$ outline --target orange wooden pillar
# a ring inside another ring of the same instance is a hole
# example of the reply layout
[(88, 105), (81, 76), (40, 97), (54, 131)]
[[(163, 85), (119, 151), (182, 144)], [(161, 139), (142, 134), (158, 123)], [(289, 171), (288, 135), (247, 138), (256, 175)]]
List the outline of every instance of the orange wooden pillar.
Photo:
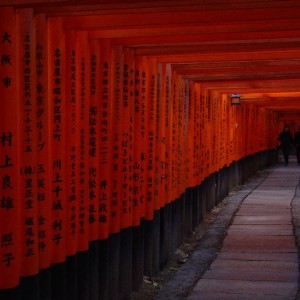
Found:
[(135, 58), (135, 84), (133, 96), (133, 116), (134, 124), (133, 151), (132, 174), (132, 201), (133, 217), (132, 254), (132, 270), (133, 278), (132, 287), (134, 291), (138, 290), (142, 283), (144, 272), (144, 224), (146, 191), (145, 186), (145, 177), (147, 165), (146, 164), (146, 147), (147, 143), (146, 136), (146, 108), (147, 100), (145, 96), (145, 75), (143, 58), (139, 56)]
[(172, 146), (171, 150), (172, 156), (172, 164), (171, 162), (172, 168), (171, 174), (172, 182), (171, 188), (172, 194), (172, 201), (174, 201), (178, 199), (177, 183), (178, 175), (178, 151), (177, 153), (178, 147), (178, 125), (179, 127), (178, 121), (179, 115), (178, 117), (179, 111), (178, 106), (179, 101), (178, 100), (179, 95), (178, 84), (178, 79), (177, 75), (173, 70), (172, 75), (172, 129)]
[(133, 108), (134, 131), (133, 142), (134, 140), (133, 149), (132, 174), (132, 199), (133, 221), (133, 226), (136, 227), (141, 224), (142, 212), (142, 207), (144, 203), (144, 199), (145, 195), (142, 194), (142, 187), (143, 177), (142, 173), (145, 166), (141, 158), (143, 154), (142, 153), (142, 146), (145, 142), (145, 135), (142, 129), (142, 65), (142, 61), (140, 57), (135, 58), (135, 81), (133, 95), (133, 101), (134, 99)]
[(101, 119), (100, 124), (100, 159), (99, 157), (101, 171), (100, 174), (100, 196), (98, 205), (99, 213), (99, 217), (98, 221), (99, 225), (99, 239), (107, 239), (109, 234), (109, 214), (111, 203), (111, 170), (110, 166), (111, 160), (111, 141), (110, 122), (112, 121), (111, 95), (109, 92), (111, 88), (111, 45), (109, 40), (107, 41), (100, 41), (100, 115)]
[(131, 49), (124, 49), (124, 59), (123, 82), (123, 92), (122, 111), (123, 117), (122, 122), (123, 126), (122, 131), (122, 147), (121, 151), (122, 161), (122, 169), (121, 171), (123, 176), (122, 181), (122, 190), (121, 217), (121, 229), (126, 229), (131, 227), (133, 223), (132, 204), (132, 171), (133, 149), (134, 126), (133, 121), (133, 112), (134, 104), (133, 100), (134, 86), (134, 78), (135, 74), (134, 65), (134, 61)]
[(177, 177), (177, 152), (178, 130), (178, 93), (177, 84), (176, 79), (177, 81), (176, 73), (171, 69), (170, 94), (170, 153), (170, 159), (169, 157), (170, 165), (170, 199), (172, 206), (172, 218), (171, 222), (172, 226), (171, 237), (171, 248), (175, 250), (178, 246), (178, 213), (179, 215), (178, 206), (178, 202), (176, 186), (177, 182), (176, 183)]
[(194, 175), (197, 186), (198, 185), (202, 182), (203, 178), (203, 165), (200, 160), (203, 155), (203, 134), (201, 134), (203, 130), (204, 123), (204, 101), (203, 96), (201, 93), (200, 85), (196, 83), (195, 87), (196, 97), (195, 106), (194, 104), (195, 115), (195, 119), (194, 124), (195, 122), (194, 135), (195, 136), (194, 143), (193, 153), (194, 159)]
[(109, 224), (108, 257), (109, 264), (108, 283), (108, 294), (102, 294), (106, 297), (115, 297), (119, 291), (119, 273), (120, 251), (121, 205), (122, 181), (122, 157), (121, 153), (122, 143), (122, 130), (123, 126), (122, 121), (123, 116), (122, 112), (123, 80), (124, 56), (122, 46), (112, 45), (111, 52), (111, 70), (110, 77), (111, 83), (110, 87), (111, 97), (111, 104), (112, 118), (110, 123), (111, 141), (111, 164), (110, 168), (111, 172), (111, 202), (109, 216)]
[(187, 109), (186, 107), (187, 113), (186, 111), (187, 116), (186, 135), (187, 140), (186, 161), (186, 188), (194, 187), (197, 185), (194, 181), (193, 172), (194, 156), (193, 149), (194, 139), (194, 135), (195, 123), (194, 125), (195, 117), (195, 105), (196, 97), (195, 88), (195, 84), (187, 81), (186, 83), (186, 87), (187, 91), (186, 91), (188, 98)]
[(161, 143), (161, 154), (159, 168), (159, 174), (158, 178), (160, 187), (161, 208), (160, 213), (161, 228), (160, 233), (160, 268), (166, 265), (171, 249), (171, 225), (172, 207), (170, 204), (169, 174), (170, 166), (170, 140), (171, 136), (170, 125), (170, 86), (171, 66), (168, 64), (159, 64), (160, 77), (159, 77), (161, 93), (159, 106), (160, 114), (159, 142)]
[[(76, 147), (78, 150), (78, 169), (77, 186), (78, 208), (78, 251), (80, 252), (87, 251), (89, 247), (89, 204), (87, 200), (89, 197), (89, 144), (89, 107), (90, 95), (89, 91), (90, 83), (90, 54), (88, 37), (86, 32), (77, 32), (76, 35), (76, 53), (77, 51), (76, 62), (77, 67), (76, 72), (77, 85), (76, 83), (77, 93), (77, 99), (76, 103), (77, 111), (77, 128), (78, 126), (77, 135)], [(108, 223), (106, 226), (106, 237), (108, 234)], [(110, 162), (108, 158), (106, 165)], [(105, 102), (109, 102), (108, 98)]]
[(76, 64), (76, 91), (76, 123), (77, 127), (75, 145), (77, 152), (77, 167), (76, 186), (77, 206), (77, 234), (78, 232), (77, 247), (78, 251), (77, 256), (77, 267), (78, 277), (77, 294), (79, 298), (83, 298), (89, 295), (90, 290), (89, 285), (90, 270), (89, 263), (89, 201), (89, 137), (90, 130), (89, 127), (89, 118), (90, 94), (89, 90), (90, 86), (90, 76), (91, 70), (90, 53), (88, 36), (86, 32), (76, 32), (75, 50), (76, 54), (75, 62)]
[(48, 22), (48, 70), (49, 74), (48, 81), (49, 121), (49, 164), (51, 219), (50, 235), (51, 241), (51, 260), (53, 265), (51, 269), (52, 277), (51, 275), (52, 287), (53, 287), (52, 294), (54, 298), (66, 293), (66, 271), (64, 263), (66, 258), (66, 227), (67, 223), (66, 216), (66, 172), (65, 147), (66, 143), (65, 126), (65, 111), (66, 107), (64, 99), (65, 95), (65, 76), (61, 75), (65, 73), (65, 38), (62, 26), (62, 19), (58, 18), (49, 18)]
[(99, 229), (98, 222), (99, 218), (98, 201), (100, 194), (100, 188), (98, 183), (100, 182), (100, 174), (101, 170), (100, 165), (99, 151), (100, 147), (100, 103), (99, 99), (100, 89), (100, 82), (99, 78), (100, 74), (100, 46), (98, 40), (89, 40), (90, 58), (90, 80), (87, 89), (90, 99), (89, 103), (88, 122), (88, 159), (89, 163), (88, 176), (88, 196), (89, 216), (88, 220), (89, 226), (89, 273), (90, 281), (89, 285), (90, 289), (90, 299), (99, 299), (99, 289), (98, 282), (100, 281), (101, 275), (98, 267), (100, 258), (98, 241), (99, 233)]
[(47, 28), (47, 23), (46, 16), (42, 14), (36, 16), (35, 20), (36, 36), (36, 65), (35, 69), (36, 75), (36, 123), (37, 145), (37, 191), (38, 213), (38, 239), (39, 261), (39, 270), (45, 270), (40, 277), (40, 281), (45, 283), (44, 287), (48, 287), (41, 290), (41, 297), (50, 293), (49, 284), (49, 271), (47, 270), (51, 265), (51, 246), (50, 248), (51, 238), (49, 230), (51, 226), (51, 217), (50, 213), (51, 207), (50, 201), (49, 174), (50, 169), (49, 164), (49, 102), (47, 101), (48, 89), (48, 64), (47, 60), (48, 52), (48, 43)]
[(112, 164), (111, 168), (112, 176), (112, 191), (111, 195), (112, 199), (110, 211), (110, 234), (118, 234), (120, 230), (121, 222), (121, 202), (122, 182), (121, 184), (122, 177), (121, 166), (122, 158), (121, 154), (122, 140), (121, 141), (122, 136), (121, 133), (123, 128), (122, 123), (123, 113), (122, 115), (123, 77), (124, 59), (123, 52), (123, 48), (120, 46), (113, 46), (112, 49), (111, 83), (112, 103), (114, 118), (114, 122), (109, 123), (111, 127), (112, 143)]
[(212, 111), (213, 107), (209, 91), (205, 90), (207, 91), (204, 91), (205, 99), (204, 106), (205, 114), (204, 123), (205, 121), (204, 130), (205, 137), (204, 140), (205, 146), (204, 167), (204, 174), (205, 178), (207, 178), (211, 172), (212, 166), (212, 133), (213, 135), (212, 128)]
[[(185, 111), (185, 96), (184, 91), (185, 87), (184, 82), (181, 76), (177, 75), (178, 79), (177, 83), (178, 85), (178, 132), (177, 155), (177, 164), (178, 168), (177, 177), (177, 194), (180, 198), (183, 196), (184, 188), (183, 189), (184, 183), (183, 177), (184, 175), (184, 169), (185, 163), (184, 150), (186, 146), (186, 141), (184, 133)], [(181, 236), (182, 234), (183, 228), (182, 227), (180, 234)], [(184, 202), (184, 198), (182, 198), (182, 202)], [(184, 207), (184, 204), (181, 205)]]
[(79, 111), (81, 77), (80, 76), (80, 60), (81, 52), (78, 45), (79, 38), (74, 30), (65, 31), (65, 79), (65, 128), (66, 144), (65, 149), (66, 199), (66, 223), (67, 253), (66, 266), (67, 288), (67, 295), (74, 298), (79, 292), (79, 288), (80, 283), (78, 273), (82, 274), (83, 282), (86, 277), (80, 266), (80, 262), (78, 256), (79, 244), (83, 245), (80, 240), (79, 208), (80, 196), (80, 173), (79, 169), (80, 161), (80, 151), (79, 138), (80, 134)]
[(31, 9), (17, 10), (18, 45), (17, 49), (18, 53), (18, 64), (17, 73), (19, 74), (18, 87), (18, 108), (17, 113), (18, 117), (19, 129), (18, 127), (20, 137), (18, 146), (19, 166), (20, 173), (18, 185), (18, 197), (21, 201), (21, 222), (20, 231), (21, 237), (20, 241), (21, 269), (21, 276), (30, 278), (24, 285), (21, 280), (21, 289), (23, 293), (32, 298), (38, 297), (38, 292), (36, 288), (38, 284), (37, 276), (39, 269), (38, 232), (38, 215), (37, 190), (37, 146), (36, 123), (36, 76), (35, 69), (36, 65), (35, 44), (35, 36), (33, 12)]
[(185, 162), (185, 154), (184, 152), (186, 148), (186, 141), (184, 129), (185, 127), (185, 95), (185, 83), (181, 76), (177, 74), (178, 94), (178, 129), (177, 154), (177, 181), (176, 183), (177, 197), (179, 200), (179, 218), (178, 243), (180, 244), (182, 241), (184, 236), (186, 223), (186, 218), (185, 214), (186, 210), (186, 196), (184, 192), (184, 188)]
[(90, 168), (89, 174), (90, 178), (90, 223), (96, 216), (96, 222), (91, 224), (94, 232), (90, 232), (90, 237), (99, 239), (98, 247), (99, 271), (98, 293), (99, 298), (108, 299), (110, 289), (117, 290), (117, 285), (109, 286), (112, 275), (114, 283), (118, 274), (118, 243), (110, 245), (109, 235), (117, 234), (119, 229), (119, 208), (117, 200), (117, 186), (114, 191), (113, 185), (118, 186), (115, 181), (116, 176), (112, 175), (113, 169), (117, 168), (118, 156), (114, 152), (119, 150), (117, 146), (112, 147), (114, 119), (118, 120), (118, 111), (114, 109), (112, 85), (114, 81), (113, 74), (113, 67), (111, 41), (108, 40), (93, 41), (91, 48), (92, 53), (91, 64), (91, 91), (90, 130)]
[(135, 80), (135, 59), (133, 49), (125, 48), (124, 51), (124, 62), (123, 85), (123, 132), (122, 143), (123, 181), (123, 190), (121, 218), (122, 231), (121, 234), (121, 249), (120, 274), (121, 278), (120, 283), (120, 297), (127, 297), (131, 294), (133, 279), (136, 281), (135, 275), (132, 270), (133, 258), (136, 254), (137, 249), (133, 248), (133, 239), (135, 231), (133, 221), (134, 214), (136, 221), (139, 217), (139, 213), (137, 209), (134, 213), (133, 209), (133, 200), (134, 196), (133, 187), (133, 160), (135, 143), (140, 141), (135, 140), (135, 131), (136, 129), (134, 121), (134, 102)]
[(154, 159), (154, 187), (153, 185), (155, 202), (154, 207), (154, 229), (155, 229), (154, 233), (153, 269), (154, 273), (158, 272), (160, 268), (161, 256), (161, 242), (162, 244), (161, 234), (163, 226), (164, 226), (162, 216), (164, 212), (163, 210), (165, 205), (164, 186), (163, 180), (164, 174), (165, 148), (164, 144), (165, 139), (164, 135), (165, 121), (165, 109), (163, 89), (164, 82), (163, 73), (163, 66), (160, 62), (156, 65), (155, 84), (154, 88), (151, 84), (151, 97), (154, 92), (155, 104), (155, 114), (154, 118), (155, 128), (155, 136), (154, 141), (155, 147), (153, 161)]
[(197, 185), (196, 181), (194, 177), (194, 162), (195, 164), (194, 155), (195, 129), (196, 126), (195, 121), (195, 106), (196, 98), (195, 83), (191, 82), (187, 82), (187, 87), (186, 85), (189, 100), (187, 110), (187, 125), (186, 132), (187, 136), (186, 167), (186, 189), (190, 190), (189, 195), (189, 214), (188, 218), (189, 222), (189, 229), (188, 234), (191, 234), (193, 229), (198, 225), (197, 218), (198, 213), (199, 215), (199, 208), (197, 200)]
[(156, 108), (155, 125), (156, 129), (155, 134), (155, 159), (154, 157), (155, 164), (154, 173), (155, 171), (154, 180), (154, 192), (157, 202), (155, 210), (161, 210), (165, 203), (162, 188), (163, 184), (162, 183), (164, 155), (164, 146), (163, 142), (164, 138), (164, 131), (163, 127), (165, 118), (163, 108), (164, 110), (163, 93), (163, 68), (161, 63), (157, 63), (157, 71), (156, 78), (157, 76), (156, 89)]
[[(0, 232), (1, 236), (0, 249), (0, 290), (11, 289), (18, 286), (20, 273), (21, 261), (21, 238), (19, 228), (22, 222), (20, 214), (22, 205), (18, 200), (18, 176), (19, 172), (18, 163), (18, 147), (19, 139), (16, 109), (18, 107), (17, 96), (18, 98), (17, 89), (18, 85), (17, 78), (17, 32), (15, 11), (11, 8), (1, 8), (0, 13), (0, 34), (1, 38), (0, 43), (0, 54), (1, 58), (0, 81), (1, 106), (0, 115), (0, 175), (1, 186), (0, 205)], [(12, 291), (12, 297), (18, 294)], [(22, 237), (22, 245), (25, 240)], [(1, 290), (0, 296), (3, 295)], [(7, 296), (4, 293), (3, 297)]]
[[(231, 104), (227, 104), (230, 105), (229, 109), (228, 109), (227, 126), (228, 130), (227, 141), (227, 153), (226, 162), (227, 166), (230, 162), (232, 162), (236, 160), (236, 152), (237, 152), (240, 145), (236, 144), (236, 130), (238, 125), (236, 117), (236, 106), (231, 106)], [(227, 100), (227, 95), (222, 95), (222, 99), (225, 103), (230, 101)]]
[(148, 141), (147, 166), (147, 191), (146, 212), (145, 216), (146, 220), (153, 220), (154, 216), (154, 212), (158, 207), (158, 200), (154, 192), (154, 185), (155, 175), (154, 171), (155, 165), (155, 142), (156, 120), (156, 87), (157, 81), (156, 74), (157, 76), (156, 63), (155, 59), (148, 62), (148, 67), (147, 71), (148, 77), (147, 85), (148, 83), (147, 95), (149, 103), (148, 107), (147, 126), (148, 131), (147, 134)]
[(155, 179), (154, 166), (155, 152), (156, 108), (156, 97), (155, 93), (156, 89), (156, 60), (143, 60), (145, 76), (144, 80), (145, 82), (144, 88), (146, 105), (145, 116), (145, 132), (146, 146), (144, 147), (145, 155), (145, 164), (146, 168), (145, 177), (145, 227), (144, 231), (145, 237), (144, 273), (148, 276), (152, 276), (154, 267), (153, 267), (155, 258), (154, 257), (155, 212), (154, 177)]

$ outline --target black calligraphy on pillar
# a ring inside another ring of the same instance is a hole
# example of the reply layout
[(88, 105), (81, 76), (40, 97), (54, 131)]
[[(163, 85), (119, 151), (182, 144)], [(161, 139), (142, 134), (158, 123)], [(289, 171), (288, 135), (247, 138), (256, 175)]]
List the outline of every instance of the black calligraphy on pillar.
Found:
[(54, 60), (54, 70), (53, 93), (54, 97), (53, 114), (53, 123), (54, 125), (52, 134), (54, 140), (59, 141), (61, 140), (62, 130), (62, 118), (61, 105), (62, 101), (61, 96), (62, 98), (61, 85), (61, 50), (59, 49), (55, 49), (54, 54), (55, 59)]
[(71, 214), (70, 218), (71, 222), (70, 221), (72, 237), (73, 236), (75, 236), (76, 231), (77, 227), (76, 220), (76, 207), (75, 203), (76, 199), (76, 156), (75, 145), (71, 146), (71, 152), (70, 156), (71, 164), (70, 185), (71, 189), (71, 193), (70, 193), (68, 201), (70, 202), (71, 208)]
[[(129, 144), (130, 140), (130, 136), (128, 124), (125, 123), (130, 120), (124, 120), (124, 125), (126, 124), (123, 129), (122, 136), (122, 193), (122, 206), (121, 213), (126, 214), (130, 212), (131, 207), (129, 201), (129, 189), (130, 163), (129, 159), (130, 151), (130, 146)], [(123, 112), (126, 117), (123, 119), (131, 118), (128, 116), (129, 104), (129, 67), (126, 63), (124, 66), (123, 81)]]
[(53, 196), (52, 199), (52, 206), (51, 208), (55, 217), (53, 218), (52, 225), (53, 233), (52, 240), (56, 243), (54, 244), (59, 244), (63, 236), (62, 237), (63, 227), (63, 221), (61, 218), (62, 213), (63, 209), (63, 201), (62, 197), (63, 185), (63, 179), (61, 175), (62, 167), (62, 163), (61, 159), (57, 159), (52, 161), (52, 171), (53, 169), (52, 176), (52, 188), (51, 192)]
[[(17, 203), (15, 197), (17, 185), (16, 174), (16, 157), (15, 150), (16, 144), (14, 143), (15, 139), (13, 127), (6, 126), (1, 128), (0, 131), (0, 208), (0, 215), (9, 217), (16, 216)], [(0, 65), (1, 75), (0, 79), (1, 101), (1, 105), (4, 106), (4, 112), (6, 112), (5, 101), (15, 101), (10, 96), (15, 97), (12, 95), (16, 92), (12, 88), (13, 83), (14, 83), (12, 75), (13, 74), (12, 69), (15, 63), (13, 59), (14, 45), (14, 39), (10, 32), (6, 31), (0, 33)], [(0, 229), (0, 248), (1, 252), (0, 261), (0, 269), (13, 267), (16, 260), (16, 256), (14, 252), (17, 241), (16, 231), (9, 226)], [(9, 119), (7, 124), (12, 125), (11, 121)], [(4, 116), (4, 123), (0, 124), (6, 124), (5, 115)]]
[[(12, 180), (12, 174), (13, 170), (11, 168), (14, 164), (12, 160), (8, 154), (4, 154), (4, 158), (0, 157), (5, 162), (2, 162), (1, 168), (4, 172), (1, 181), (0, 210), (9, 211), (15, 208), (15, 200), (10, 193), (14, 188)], [(5, 252), (1, 260), (7, 268), (11, 265), (11, 261), (15, 259), (14, 254), (10, 252), (10, 248), (14, 245), (14, 238), (13, 233), (9, 232), (2, 232), (2, 236), (0, 236), (0, 247), (7, 249), (8, 252)], [(11, 132), (2, 132), (0, 135), (0, 149), (3, 147), (4, 151), (0, 151), (0, 153), (5, 153), (6, 148), (11, 148), (13, 144), (12, 141), (13, 136)]]
[(33, 77), (34, 70), (32, 68), (32, 54), (31, 35), (26, 33), (23, 48), (23, 60), (24, 64), (23, 77), (24, 86), (23, 103), (23, 126), (24, 134), (21, 136), (24, 138), (23, 143), (24, 147), (23, 151), (30, 156), (27, 156), (31, 163), (24, 159), (24, 164), (20, 170), (23, 188), (22, 187), (25, 213), (24, 216), (24, 253), (25, 257), (35, 256), (37, 232), (35, 231), (36, 221), (33, 216), (37, 208), (36, 199), (36, 189), (35, 191), (36, 183), (35, 179), (36, 169), (36, 165), (32, 163), (32, 156), (36, 145), (34, 144), (35, 140), (34, 136), (35, 126), (35, 108), (33, 96), (34, 96)]
[(46, 138), (44, 130), (45, 126), (44, 122), (45, 108), (45, 92), (42, 80), (41, 79), (43, 75), (44, 71), (44, 49), (42, 45), (37, 43), (36, 48), (36, 73), (37, 77), (36, 96), (36, 105), (37, 113), (36, 111), (37, 123), (36, 127), (37, 129), (37, 148), (38, 152), (43, 150), (46, 143)]
[(96, 77), (97, 67), (97, 62), (96, 55), (91, 55), (91, 71), (90, 88), (90, 94), (93, 95), (91, 96), (96, 95), (97, 89)]
[[(76, 201), (77, 197), (76, 193), (77, 189), (76, 190), (77, 171), (76, 173), (77, 165), (77, 150), (76, 152), (77, 147), (74, 142), (67, 146), (71, 149), (70, 150), (69, 158), (71, 164), (70, 167), (70, 172), (68, 177), (70, 186), (68, 199), (70, 208), (71, 210), (69, 218), (69, 223), (71, 227), (71, 233), (73, 237), (76, 235), (77, 229), (77, 210)], [(70, 133), (75, 136), (77, 132), (77, 118), (76, 107), (77, 103), (76, 98), (76, 91), (77, 87), (76, 74), (77, 70), (76, 61), (76, 50), (72, 49), (70, 58), (71, 62), (70, 67), (70, 104), (69, 108), (71, 111), (70, 126), (71, 124)]]
[[(136, 150), (136, 154), (134, 156), (134, 160), (132, 168), (132, 206), (134, 207), (138, 207), (140, 201), (143, 202), (143, 200), (141, 196), (141, 189), (142, 191), (141, 182), (141, 176), (142, 178), (141, 171), (142, 167), (139, 160), (140, 154), (141, 149), (140, 151), (141, 143), (138, 148), (134, 149)], [(141, 116), (141, 109), (140, 111), (141, 103), (140, 99), (141, 79), (141, 74), (140, 70), (136, 70), (135, 73), (135, 78), (134, 101), (134, 114), (135, 118), (140, 120)], [(138, 135), (140, 135), (140, 128), (137, 128), (136, 133)]]
[[(10, 88), (12, 84), (12, 77), (5, 75), (5, 71), (8, 71), (9, 66), (13, 65), (12, 64), (11, 54), (7, 52), (0, 53), (1, 59), (1, 66), (2, 66), (4, 71), (3, 73), (3, 77), (1, 78), (2, 84), (5, 88)], [(1, 42), (3, 45), (10, 46), (12, 43), (12, 38), (9, 32), (4, 32), (1, 37)]]
[(31, 53), (31, 40), (30, 35), (26, 35), (24, 43), (24, 63), (25, 67), (23, 77), (24, 75), (24, 125), (23, 125), (25, 136), (24, 134), (25, 139), (24, 144), (24, 152), (32, 152), (33, 148), (33, 128), (34, 124), (33, 123), (33, 109), (32, 100), (33, 102), (32, 95), (32, 84)]
[(101, 111), (102, 113), (101, 118), (100, 139), (101, 143), (100, 150), (100, 164), (107, 164), (108, 162), (108, 121), (109, 115), (108, 109), (109, 105), (108, 101), (109, 93), (109, 63), (104, 61), (103, 68), (102, 93), (101, 100), (102, 98), (101, 105)]
[[(98, 107), (91, 105), (89, 109), (89, 155), (91, 164), (89, 168), (89, 187), (88, 185), (89, 191), (89, 224), (94, 224), (97, 220), (97, 210), (95, 201), (97, 196), (97, 186), (98, 162), (97, 158), (98, 154), (97, 152), (98, 148)], [(96, 95), (97, 89), (97, 78), (96, 74), (97, 70), (97, 59), (96, 55), (91, 55), (91, 65), (90, 72), (91, 70), (90, 83), (90, 94), (92, 97)]]
[[(89, 201), (90, 199), (89, 208), (89, 223), (91, 224), (95, 223), (96, 219), (96, 209), (95, 205), (97, 185), (97, 171), (98, 173), (97, 159), (95, 164), (92, 163), (89, 169)], [(89, 112), (89, 155), (91, 159), (96, 159), (97, 153), (97, 148), (98, 144), (97, 137), (97, 129), (98, 121), (97, 123), (98, 110), (96, 106), (91, 106)]]
[[(147, 193), (146, 200), (149, 202), (153, 201), (152, 200), (152, 193), (154, 184), (152, 171), (154, 171), (154, 147), (156, 134), (154, 128), (150, 127), (148, 133), (148, 164), (147, 171), (148, 169), (147, 186)], [(156, 80), (155, 75), (151, 75), (150, 82), (150, 97), (149, 118), (150, 124), (155, 124), (156, 120), (155, 111), (155, 86)]]
[[(80, 148), (79, 155), (80, 153), (79, 174), (79, 215), (79, 233), (84, 235), (85, 231), (86, 214), (87, 214), (85, 206), (86, 198), (85, 200), (86, 194), (86, 188), (87, 184), (86, 179), (86, 168), (87, 158), (85, 153), (87, 145), (86, 144), (86, 135), (85, 128), (81, 125), (79, 134), (80, 144)], [(86, 117), (85, 114), (86, 98), (86, 62), (84, 57), (81, 58), (80, 81), (80, 110), (79, 117), (81, 122), (84, 122)]]
[[(103, 64), (102, 76), (101, 107), (100, 105), (101, 112), (100, 119), (101, 117), (100, 130), (100, 165), (107, 165), (109, 161), (108, 154), (109, 150), (108, 146), (109, 138), (108, 134), (109, 132), (109, 125), (108, 121), (109, 117), (109, 73), (110, 71), (109, 66), (109, 62), (105, 61)], [(99, 223), (107, 223), (108, 221), (107, 217), (108, 211), (107, 202), (108, 204), (108, 187), (109, 183), (107, 179), (108, 178), (107, 169), (101, 178), (100, 186), (99, 205), (98, 209), (99, 215), (99, 220), (98, 218)]]
[[(46, 150), (46, 144), (47, 132), (45, 128), (47, 128), (49, 124), (46, 124), (47, 117), (47, 113), (45, 105), (45, 90), (43, 78), (44, 76), (44, 62), (45, 58), (44, 51), (44, 46), (38, 43), (36, 46), (36, 79), (37, 77), (36, 86), (36, 120), (37, 142), (37, 148), (38, 154), (40, 158), (37, 168), (37, 200), (44, 205), (46, 198), (46, 188), (48, 184), (47, 181), (45, 163), (44, 165), (45, 160), (43, 152), (47, 151)], [(38, 248), (41, 252), (45, 250), (47, 246), (46, 239), (47, 234), (45, 228), (45, 217), (41, 213), (39, 208), (38, 225)]]
[[(120, 125), (121, 121), (121, 83), (122, 85), (121, 78), (122, 74), (121, 73), (121, 64), (117, 61), (115, 65), (114, 82), (114, 104), (113, 102), (114, 109), (115, 123)], [(120, 165), (119, 161), (120, 157), (119, 151), (120, 147), (120, 135), (121, 133), (116, 126), (113, 133), (112, 144), (113, 142), (112, 151), (112, 172), (116, 175), (118, 171), (119, 173)], [(116, 176), (113, 176), (112, 183), (112, 191), (111, 214), (111, 218), (117, 218), (118, 214), (118, 204), (120, 200), (119, 197), (119, 182)]]

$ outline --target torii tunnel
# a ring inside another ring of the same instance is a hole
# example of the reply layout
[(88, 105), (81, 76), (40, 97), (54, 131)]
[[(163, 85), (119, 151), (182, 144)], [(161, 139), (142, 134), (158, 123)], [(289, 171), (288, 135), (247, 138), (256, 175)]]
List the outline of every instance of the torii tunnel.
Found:
[[(151, 276), (164, 267), (179, 245), (202, 221), (204, 216), (236, 186), (258, 171), (277, 162), (278, 134), (287, 123), (293, 133), (300, 123), (300, 0), (222, 0), (161, 0), (153, 1), (141, 0), (0, 0), (0, 224), (0, 298), (5, 300), (30, 299), (130, 299), (132, 291), (139, 289), (145, 275)], [(239, 95), (239, 104), (231, 102), (232, 95)]]

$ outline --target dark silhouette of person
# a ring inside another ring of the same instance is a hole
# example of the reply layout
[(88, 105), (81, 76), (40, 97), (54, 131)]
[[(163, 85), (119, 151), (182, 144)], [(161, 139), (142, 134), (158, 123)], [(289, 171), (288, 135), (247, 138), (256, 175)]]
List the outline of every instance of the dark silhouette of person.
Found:
[(295, 132), (294, 139), (294, 144), (296, 152), (296, 154), (298, 165), (300, 165), (300, 126), (299, 126), (297, 131)]
[(293, 139), (289, 129), (289, 126), (286, 125), (281, 133), (279, 134), (278, 139), (280, 142), (280, 148), (282, 151), (284, 158), (285, 166), (287, 166), (289, 162), (289, 158), (291, 147), (293, 143)]

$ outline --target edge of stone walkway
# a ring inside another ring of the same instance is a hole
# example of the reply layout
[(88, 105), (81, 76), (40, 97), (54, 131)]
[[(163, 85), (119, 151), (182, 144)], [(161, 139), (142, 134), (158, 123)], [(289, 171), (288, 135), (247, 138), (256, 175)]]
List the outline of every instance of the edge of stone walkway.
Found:
[[(300, 263), (300, 183), (297, 184), (299, 185), (297, 185), (294, 197), (292, 200), (292, 218), (293, 230), (296, 242), (296, 246), (298, 250), (298, 260)], [(298, 280), (298, 289), (296, 297), (296, 299), (300, 299), (300, 277)], [(300, 272), (300, 264), (299, 266), (299, 274)]]
[[(173, 300), (178, 299), (186, 299), (194, 287), (197, 282), (213, 262), (222, 246), (228, 228), (232, 222), (234, 216), (244, 199), (266, 179), (270, 173), (270, 169), (266, 169), (261, 172), (259, 172), (245, 182), (238, 191), (232, 192), (226, 197), (226, 201), (223, 207), (205, 233), (196, 249), (191, 255), (187, 261), (156, 294), (154, 299), (158, 300), (167, 299)], [(298, 208), (300, 213), (300, 189), (299, 190), (299, 204)], [(300, 239), (300, 226), (298, 229)], [(300, 224), (300, 214), (299, 215), (299, 226)]]

